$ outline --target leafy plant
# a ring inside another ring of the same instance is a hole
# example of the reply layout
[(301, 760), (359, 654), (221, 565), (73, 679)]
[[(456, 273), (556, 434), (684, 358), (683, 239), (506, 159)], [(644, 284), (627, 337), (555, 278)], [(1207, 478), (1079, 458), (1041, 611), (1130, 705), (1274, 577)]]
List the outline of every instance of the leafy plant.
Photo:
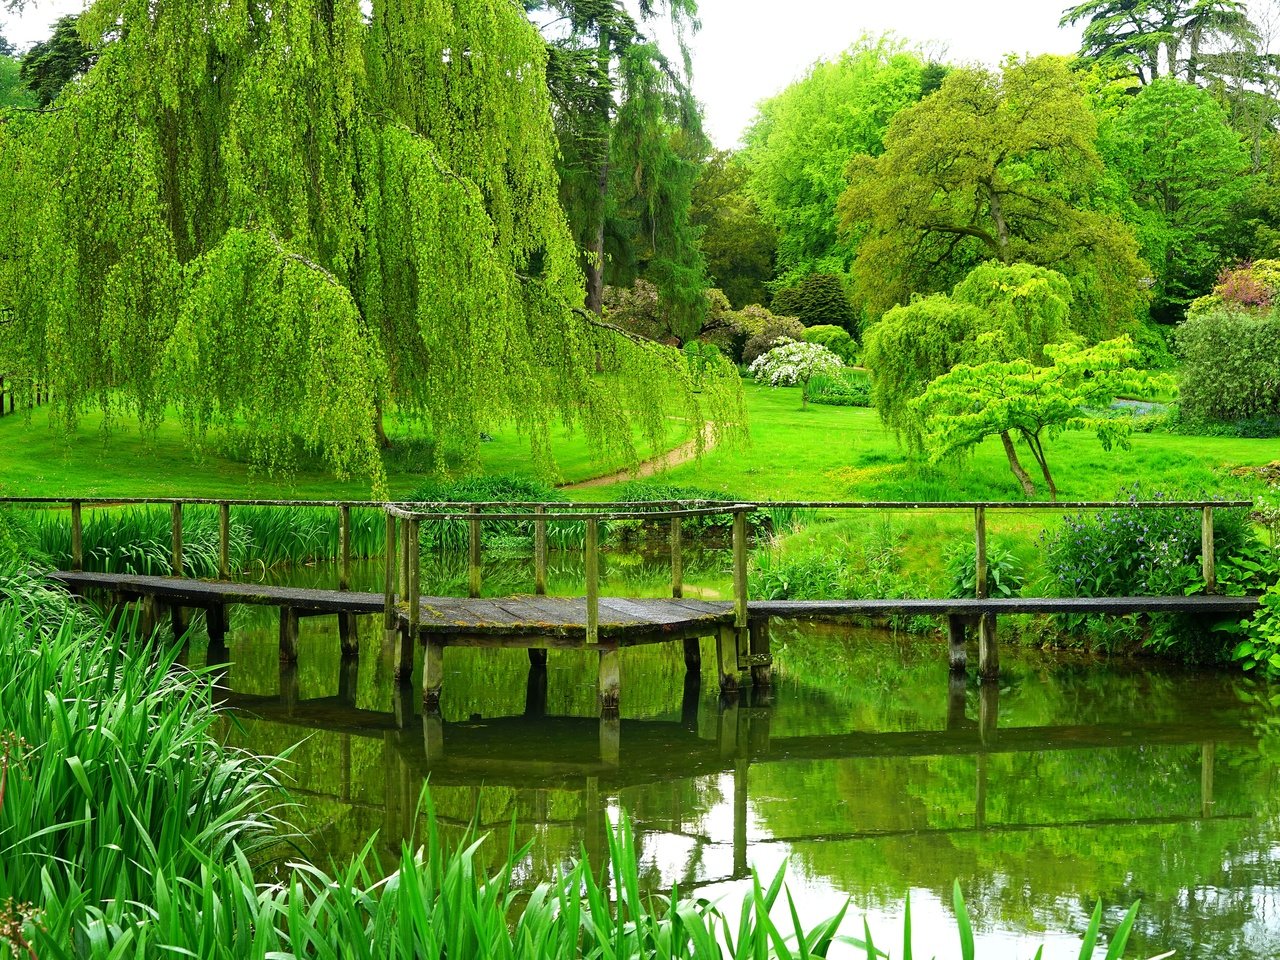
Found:
[[(989, 595), (995, 597), (1012, 597), (1020, 594), (1025, 582), (1022, 562), (1008, 548), (987, 544), (987, 582)], [(976, 545), (968, 540), (948, 547), (944, 555), (946, 574), (949, 582), (948, 595), (955, 598), (975, 597), (977, 592)]]
[(833, 374), (821, 374), (813, 376), (809, 385), (809, 401), (816, 404), (836, 406), (867, 407), (872, 406), (870, 382), (865, 375), (856, 371), (846, 370)]
[(1232, 651), (1232, 658), (1240, 662), (1245, 671), (1257, 670), (1271, 677), (1280, 677), (1280, 581), (1269, 589), (1260, 599), (1260, 609), (1249, 619), (1238, 624), (1238, 631), (1246, 635)]
[(841, 359), (820, 344), (782, 340), (765, 354), (756, 359), (750, 366), (750, 371), (757, 381), (766, 382), (773, 386), (801, 386), (802, 407), (807, 406), (809, 383), (814, 377), (822, 374), (833, 375), (844, 369)]

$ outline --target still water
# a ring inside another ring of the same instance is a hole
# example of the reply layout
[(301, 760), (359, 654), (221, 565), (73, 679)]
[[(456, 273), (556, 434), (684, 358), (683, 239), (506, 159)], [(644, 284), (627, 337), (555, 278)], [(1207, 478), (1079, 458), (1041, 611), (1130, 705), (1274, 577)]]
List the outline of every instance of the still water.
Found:
[[(252, 750), (274, 754), (297, 744), (288, 767), (306, 854), (320, 862), (352, 856), (375, 832), (385, 860), (396, 859), (403, 839), (423, 835), (416, 802), (426, 779), (446, 833), (455, 836), (474, 815), (493, 836), (488, 855), (501, 860), (510, 830), (534, 846), (523, 868), (530, 880), (545, 876), (581, 849), (603, 862), (606, 820), (631, 819), (647, 884), (736, 902), (748, 886), (751, 866), (770, 876), (784, 861), (800, 913), (809, 923), (824, 919), (852, 898), (850, 933), (860, 934), (864, 915), (877, 942), (900, 956), (902, 902), (910, 894), (917, 956), (959, 957), (949, 899), (958, 879), (975, 920), (982, 956), (1029, 958), (1044, 940), (1046, 958), (1073, 958), (1097, 896), (1108, 906), (1104, 929), (1114, 929), (1128, 903), (1143, 900), (1130, 958), (1176, 949), (1178, 958), (1280, 958), (1280, 708), (1267, 703), (1272, 691), (1239, 675), (1007, 649), (1001, 681), (984, 687), (949, 680), (942, 641), (836, 625), (775, 625), (775, 687), (771, 703), (720, 704), (713, 675), (686, 679), (680, 645), (644, 648), (623, 654), (621, 722), (602, 725), (595, 717), (595, 664), (591, 654), (552, 651), (545, 673), (531, 669), (524, 651), (448, 650), (442, 718), (421, 717), (417, 676), (400, 688), (380, 662), (378, 618), (361, 620), (361, 657), (343, 664), (333, 618), (304, 619), (298, 666), (280, 668), (274, 611), (239, 609), (232, 621), (224, 683), (235, 712), (230, 739)], [(327, 586), (333, 572), (321, 569), (297, 575)]]

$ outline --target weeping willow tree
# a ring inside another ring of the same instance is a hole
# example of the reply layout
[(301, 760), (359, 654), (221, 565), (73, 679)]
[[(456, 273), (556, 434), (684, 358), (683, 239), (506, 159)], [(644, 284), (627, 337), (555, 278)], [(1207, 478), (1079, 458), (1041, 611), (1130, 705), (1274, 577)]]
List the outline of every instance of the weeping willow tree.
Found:
[(687, 417), (700, 438), (706, 418), (724, 426), (742, 422), (740, 393), (733, 376), (701, 380), (701, 399), (679, 354), (630, 339), (583, 311), (578, 251), (559, 203), (544, 44), (513, 0), (375, 0), (366, 19), (359, 0), (99, 1), (80, 20), (99, 62), (60, 96), (53, 113), (0, 124), (0, 192), (9, 215), (1, 225), (0, 298), (5, 303), (0, 368), (49, 386), (57, 421), (71, 427), (86, 410), (102, 409), (109, 424), (128, 414), (153, 427), (174, 406), (196, 442), (220, 427), (250, 438), (254, 459), (269, 467), (285, 463), (300, 443), (321, 454), (337, 473), (380, 477), (383, 412), (391, 408), (429, 431), (440, 463), (447, 445), (473, 464), (481, 431), (506, 422), (529, 433), (536, 462), (551, 470), (551, 423), (583, 430), (597, 452), (634, 458), (636, 437), (660, 442), (672, 415)]

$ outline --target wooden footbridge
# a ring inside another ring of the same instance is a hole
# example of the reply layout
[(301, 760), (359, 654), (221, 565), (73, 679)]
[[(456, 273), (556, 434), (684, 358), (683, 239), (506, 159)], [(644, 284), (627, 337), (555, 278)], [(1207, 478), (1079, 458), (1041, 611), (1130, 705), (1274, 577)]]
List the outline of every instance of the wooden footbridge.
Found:
[[(620, 694), (619, 657), (625, 647), (682, 641), (689, 670), (700, 670), (699, 637), (715, 637), (721, 691), (735, 697), (746, 676), (760, 690), (771, 686), (770, 620), (934, 615), (947, 621), (952, 671), (966, 671), (968, 635), (978, 634), (978, 674), (984, 681), (999, 676), (996, 618), (1001, 614), (1128, 614), (1170, 612), (1222, 617), (1246, 616), (1259, 606), (1256, 598), (1215, 595), (1214, 510), (1252, 507), (1250, 501), (1198, 501), (1013, 503), (723, 502), (409, 504), (401, 503), (194, 500), (190, 499), (0, 499), (0, 504), (69, 508), (71, 532), (70, 569), (52, 574), (75, 593), (104, 592), (116, 606), (139, 602), (150, 625), (166, 610), (181, 630), (185, 611), (204, 610), (211, 641), (222, 642), (228, 628), (227, 607), (239, 604), (274, 606), (280, 610), (280, 657), (294, 662), (299, 654), (299, 619), (321, 615), (338, 616), (344, 654), (357, 654), (356, 617), (363, 614), (381, 614), (385, 653), (404, 677), (412, 671), (416, 647), (423, 648), (423, 704), (428, 711), (438, 708), (443, 682), (443, 654), (447, 646), (528, 648), (532, 663), (544, 662), (549, 649), (589, 649), (599, 653), (598, 690), (602, 714), (616, 713)], [(751, 600), (748, 589), (749, 517), (774, 508), (840, 511), (963, 511), (973, 516), (976, 596), (962, 599), (859, 599), (808, 601)], [(986, 546), (988, 513), (1032, 509), (1062, 511), (1085, 509), (1196, 510), (1201, 516), (1204, 595), (1170, 597), (1033, 598), (989, 596)], [(231, 510), (244, 505), (336, 510), (339, 521), (339, 582), (333, 590), (264, 586), (233, 581), (230, 566)], [(84, 571), (83, 508), (167, 504), (172, 511), (172, 577), (158, 577)], [(638, 521), (667, 527), (671, 562), (671, 597), (646, 599), (600, 596), (600, 532), (602, 523)], [(686, 522), (726, 521), (732, 528), (733, 600), (715, 601), (684, 597), (683, 539)], [(512, 520), (533, 530), (535, 575), (531, 595), (482, 598), (483, 523)], [(422, 579), (420, 553), (423, 524), (465, 524), (468, 531), (469, 597), (434, 597)], [(377, 508), (385, 516), (384, 576), (382, 593), (351, 591), (351, 510)], [(582, 528), (586, 571), (584, 596), (546, 596), (549, 524), (576, 524)], [(184, 577), (183, 511), (192, 504), (218, 508), (220, 554), (217, 580)]]

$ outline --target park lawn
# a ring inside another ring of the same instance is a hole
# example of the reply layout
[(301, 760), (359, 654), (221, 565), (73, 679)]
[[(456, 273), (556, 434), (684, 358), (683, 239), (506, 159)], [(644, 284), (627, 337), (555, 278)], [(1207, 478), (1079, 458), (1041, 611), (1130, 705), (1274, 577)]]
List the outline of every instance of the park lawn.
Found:
[[(372, 493), (368, 479), (337, 480), (319, 464), (303, 464), (289, 474), (270, 475), (239, 459), (221, 454), (215, 443), (194, 454), (176, 417), (165, 420), (152, 436), (141, 435), (135, 422), (121, 422), (104, 435), (101, 414), (87, 414), (72, 433), (51, 426), (44, 411), (37, 410), (29, 422), (19, 415), (0, 418), (0, 496), (175, 497), (250, 499), (369, 499)], [(480, 445), (480, 463), (485, 473), (535, 475), (527, 438), (512, 428), (493, 432), (493, 441)], [(569, 483), (621, 469), (623, 462), (595, 460), (581, 434), (555, 437), (554, 451), (563, 480)], [(408, 496), (430, 473), (429, 465), (405, 465), (405, 455), (393, 452), (386, 463), (390, 496)], [(682, 444), (689, 436), (688, 424), (672, 419), (663, 450)], [(646, 443), (639, 443), (642, 458), (654, 455)], [(388, 430), (396, 441), (397, 429), (393, 422)]]
[[(692, 485), (747, 499), (940, 501), (945, 500), (1023, 500), (1022, 492), (1010, 472), (999, 440), (990, 440), (963, 461), (934, 465), (907, 455), (883, 428), (873, 409), (814, 405), (802, 410), (798, 388), (774, 388), (747, 383), (745, 388), (751, 438), (747, 444), (715, 448), (702, 458), (661, 473), (663, 481)], [(1146, 491), (1200, 491), (1210, 495), (1249, 491), (1248, 482), (1228, 475), (1229, 467), (1264, 464), (1280, 458), (1280, 440), (1182, 436), (1163, 433), (1133, 434), (1130, 449), (1104, 451), (1092, 433), (1071, 432), (1045, 444), (1062, 500), (1110, 499), (1139, 481)], [(1034, 461), (1024, 452), (1024, 466), (1035, 471)]]

